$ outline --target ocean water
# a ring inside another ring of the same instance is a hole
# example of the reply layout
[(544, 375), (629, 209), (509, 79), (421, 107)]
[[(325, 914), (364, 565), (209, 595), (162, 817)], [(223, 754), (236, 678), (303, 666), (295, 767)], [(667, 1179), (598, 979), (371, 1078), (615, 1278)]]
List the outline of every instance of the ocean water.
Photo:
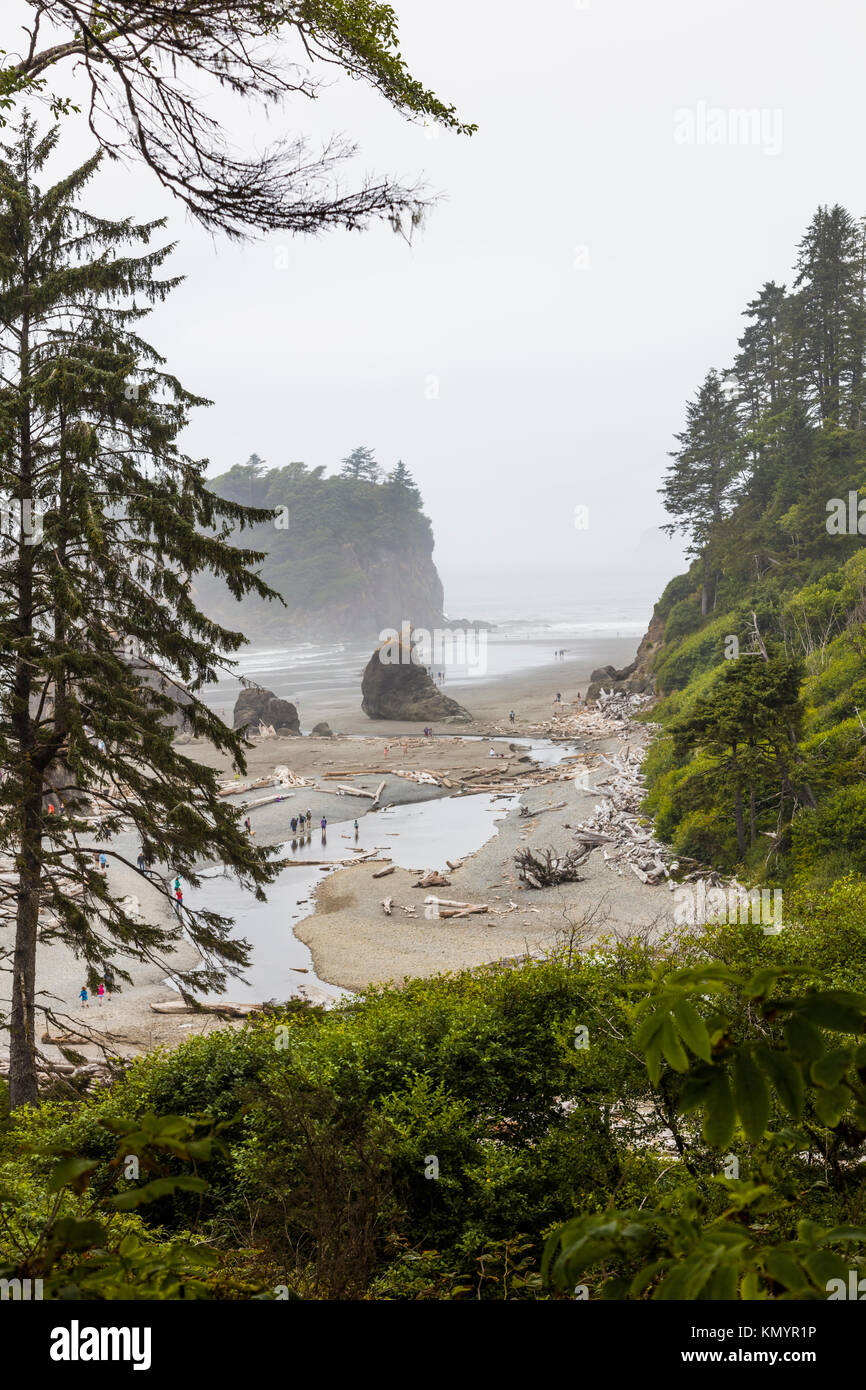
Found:
[[(552, 679), (560, 665), (556, 653), (564, 650), (566, 660), (582, 662), (588, 674), (592, 666), (628, 663), (645, 631), (651, 614), (624, 602), (590, 616), (585, 610), (569, 612), (565, 604), (554, 607), (547, 616), (530, 602), (515, 617), (513, 606), (482, 598), (477, 605), (451, 606), (454, 613), (497, 624), (492, 631), (448, 629), (430, 635), (424, 658), (432, 673), (441, 673), (440, 687), (459, 701), (469, 696), (471, 687), (506, 676), (547, 668)], [(262, 685), (298, 707), (304, 732), (321, 719), (330, 719), (359, 708), (361, 679), (375, 643), (370, 642), (290, 643), (248, 648), (238, 656), (237, 674), (229, 674), (204, 692), (204, 701), (228, 721), (242, 685), (239, 676)]]

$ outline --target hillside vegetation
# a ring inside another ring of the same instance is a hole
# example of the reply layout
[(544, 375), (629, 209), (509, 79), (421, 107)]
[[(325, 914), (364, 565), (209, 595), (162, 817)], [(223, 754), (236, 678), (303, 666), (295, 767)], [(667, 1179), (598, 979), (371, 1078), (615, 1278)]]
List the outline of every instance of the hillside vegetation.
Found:
[(826, 884), (846, 875), (866, 875), (866, 549), (866, 481), (864, 227), (839, 206), (819, 209), (800, 244), (790, 287), (768, 282), (744, 310), (746, 326), (730, 369), (709, 372), (688, 410), (662, 491), (673, 529), (686, 532), (693, 561), (689, 571), (670, 582), (655, 611), (666, 627), (654, 671), (664, 700), (655, 715), (665, 728), (646, 765), (650, 792), (646, 807), (678, 854), (779, 883)]

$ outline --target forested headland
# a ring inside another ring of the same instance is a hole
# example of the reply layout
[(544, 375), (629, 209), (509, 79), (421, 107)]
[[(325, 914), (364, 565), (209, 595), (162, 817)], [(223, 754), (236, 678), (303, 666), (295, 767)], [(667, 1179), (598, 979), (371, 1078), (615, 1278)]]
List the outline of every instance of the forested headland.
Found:
[[(255, 454), (209, 482), (209, 487), (220, 499), (275, 512), (275, 518), (252, 528), (254, 545), (266, 555), (260, 572), (267, 585), (281, 596), (282, 602), (247, 601), (242, 614), (246, 638), (286, 641), (347, 639), (374, 642), (380, 631), (407, 621), (430, 630), (443, 625), (443, 587), (432, 558), (434, 537), (418, 488), (408, 467), (400, 460), (387, 472), (378, 465), (373, 449), (360, 446), (351, 451), (336, 472), (327, 476), (324, 466), (309, 468), (301, 462), (270, 468)], [(203, 575), (196, 589), (202, 605), (227, 622), (238, 620), (237, 606), (226, 587)]]
[(655, 611), (665, 630), (654, 673), (664, 700), (652, 715), (665, 725), (646, 766), (651, 791), (646, 805), (659, 831), (680, 854), (788, 887), (827, 884), (866, 872), (866, 549), (866, 422), (864, 418), (866, 333), (864, 223), (837, 206), (818, 209), (800, 243), (790, 285), (767, 282), (744, 310), (745, 327), (731, 365), (708, 373), (691, 402), (662, 489), (672, 528), (688, 535), (692, 567), (668, 585)]

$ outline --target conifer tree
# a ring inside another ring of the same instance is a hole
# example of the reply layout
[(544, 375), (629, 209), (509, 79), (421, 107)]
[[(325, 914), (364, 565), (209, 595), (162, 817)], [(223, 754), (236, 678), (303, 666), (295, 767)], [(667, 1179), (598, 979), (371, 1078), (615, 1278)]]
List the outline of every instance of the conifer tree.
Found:
[[(178, 722), (244, 766), (242, 742), (202, 702), (198, 693), (245, 639), (213, 623), (195, 605), (191, 583), (205, 569), (222, 576), (234, 596), (271, 593), (250, 568), (262, 555), (228, 544), (231, 533), (270, 515), (221, 500), (205, 488), (204, 462), (184, 456), (177, 442), (193, 408), (208, 403), (187, 392), (139, 333), (139, 322), (178, 282), (158, 276), (171, 248), (149, 246), (163, 226), (95, 218), (80, 205), (100, 155), (42, 191), (38, 185), (59, 138), (56, 128), (41, 137), (26, 117), (12, 146), (0, 146), (0, 492), (10, 521), (0, 542), (0, 909), (16, 921), (12, 971), (10, 1087), (13, 1106), (37, 1101), (36, 957), (40, 930), (70, 946), (91, 984), (109, 968), (117, 979), (129, 979), (117, 955), (159, 963), (186, 990), (218, 986), (246, 960), (246, 946), (229, 936), (230, 921), (219, 914), (174, 905), (167, 876), (151, 876), (165, 902), (160, 921), (140, 921), (97, 870), (96, 853), (135, 875), (138, 852), (195, 888), (203, 861), (221, 861), (259, 894), (275, 874), (268, 852), (254, 850), (234, 811), (219, 799), (216, 774), (185, 755), (172, 741)], [(201, 968), (179, 974), (167, 959), (183, 929), (202, 954)]]
[(357, 481), (378, 482), (380, 475), (380, 469), (373, 450), (359, 445), (342, 461), (341, 476)]
[(415, 512), (423, 506), (422, 496), (411, 472), (402, 460), (399, 460), (395, 467), (387, 477), (386, 486), (390, 497), (400, 509)]
[(842, 206), (819, 207), (800, 245), (795, 284), (801, 295), (804, 331), (804, 356), (810, 402), (818, 423), (856, 424), (866, 329), (864, 313), (861, 233), (854, 218)]
[(687, 404), (686, 430), (676, 436), (681, 448), (671, 454), (673, 461), (661, 490), (665, 508), (676, 520), (663, 528), (670, 534), (678, 530), (690, 534), (689, 552), (703, 557), (702, 611), (706, 614), (712, 607), (714, 588), (710, 541), (714, 529), (724, 517), (742, 458), (736, 403), (726, 395), (718, 372), (710, 370), (694, 401)]

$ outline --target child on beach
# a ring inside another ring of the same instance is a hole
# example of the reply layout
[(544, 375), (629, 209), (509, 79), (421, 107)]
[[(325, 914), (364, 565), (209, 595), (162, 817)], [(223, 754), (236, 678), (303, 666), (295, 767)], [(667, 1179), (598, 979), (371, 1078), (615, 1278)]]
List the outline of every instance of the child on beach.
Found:
[(89, 1007), (87, 987), (82, 987), (79, 993), (79, 997), (82, 1007)]
[(98, 1002), (101, 1006), (105, 993), (105, 985), (103, 981), (100, 981), (98, 987), (97, 994), (98, 998)]

